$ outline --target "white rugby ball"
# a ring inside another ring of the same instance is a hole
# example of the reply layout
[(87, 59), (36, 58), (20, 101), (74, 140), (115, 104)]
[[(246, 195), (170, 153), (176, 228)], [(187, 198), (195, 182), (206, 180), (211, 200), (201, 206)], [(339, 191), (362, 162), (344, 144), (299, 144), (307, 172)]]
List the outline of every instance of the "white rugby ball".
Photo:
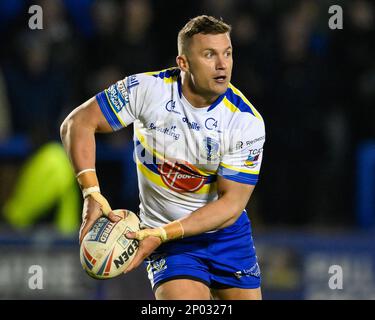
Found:
[(117, 222), (111, 222), (107, 217), (102, 217), (97, 220), (91, 229), (85, 236), (80, 247), (80, 259), (83, 269), (92, 277), (96, 279), (107, 279), (115, 277), (123, 273), (134, 258), (138, 250), (139, 241), (135, 239), (126, 239), (125, 233), (138, 231), (140, 222), (136, 214), (128, 210), (119, 209), (112, 211), (125, 218)]

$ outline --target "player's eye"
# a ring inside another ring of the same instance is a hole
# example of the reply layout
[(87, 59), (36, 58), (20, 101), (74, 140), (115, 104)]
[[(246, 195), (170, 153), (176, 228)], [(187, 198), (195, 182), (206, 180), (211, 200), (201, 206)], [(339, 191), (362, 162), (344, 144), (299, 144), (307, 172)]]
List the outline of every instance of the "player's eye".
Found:
[(206, 58), (211, 58), (213, 55), (213, 53), (211, 52), (206, 52), (205, 55)]
[(225, 54), (226, 57), (230, 57), (232, 54), (232, 52), (231, 51), (227, 51)]

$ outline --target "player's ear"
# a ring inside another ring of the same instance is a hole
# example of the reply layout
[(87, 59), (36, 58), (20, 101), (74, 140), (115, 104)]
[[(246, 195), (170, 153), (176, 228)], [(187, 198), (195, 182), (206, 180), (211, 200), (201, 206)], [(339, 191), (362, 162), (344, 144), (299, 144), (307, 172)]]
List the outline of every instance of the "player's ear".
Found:
[(187, 58), (185, 54), (181, 54), (183, 55), (178, 55), (176, 58), (176, 62), (179, 67), (182, 71), (187, 72), (189, 71), (189, 64)]

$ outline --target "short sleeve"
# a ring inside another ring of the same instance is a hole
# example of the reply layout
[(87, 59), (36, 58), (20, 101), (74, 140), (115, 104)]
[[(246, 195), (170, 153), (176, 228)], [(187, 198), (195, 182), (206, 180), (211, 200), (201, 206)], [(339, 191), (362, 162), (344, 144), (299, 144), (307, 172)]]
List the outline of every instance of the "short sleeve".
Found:
[(265, 140), (265, 129), (263, 120), (256, 119), (256, 121), (247, 124), (240, 129), (234, 130), (233, 134), (230, 135), (230, 139), (229, 145), (222, 158), (219, 166), (218, 173), (221, 176), (227, 179), (242, 183), (253, 185), (257, 184), (263, 156), (263, 148)]
[(117, 82), (95, 96), (103, 114), (114, 131), (118, 130), (129, 125), (139, 118), (143, 108), (150, 83), (151, 77), (144, 74), (138, 74), (129, 76)]

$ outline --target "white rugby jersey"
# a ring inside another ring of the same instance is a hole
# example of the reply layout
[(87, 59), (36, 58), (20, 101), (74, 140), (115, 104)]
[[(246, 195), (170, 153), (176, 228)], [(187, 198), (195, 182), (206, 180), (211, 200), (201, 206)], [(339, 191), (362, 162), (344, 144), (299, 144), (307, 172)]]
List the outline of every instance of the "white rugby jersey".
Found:
[(144, 225), (150, 227), (157, 227), (185, 216), (200, 208), (209, 202), (217, 199), (217, 175), (237, 182), (256, 185), (262, 160), (262, 154), (265, 137), (264, 123), (262, 117), (241, 92), (230, 84), (226, 92), (222, 95), (209, 107), (199, 108), (193, 107), (182, 94), (180, 71), (177, 67), (159, 71), (133, 75), (117, 82), (96, 96), (99, 106), (113, 130), (118, 130), (134, 122), (135, 159), (137, 164), (138, 182), (140, 193), (140, 217)]

